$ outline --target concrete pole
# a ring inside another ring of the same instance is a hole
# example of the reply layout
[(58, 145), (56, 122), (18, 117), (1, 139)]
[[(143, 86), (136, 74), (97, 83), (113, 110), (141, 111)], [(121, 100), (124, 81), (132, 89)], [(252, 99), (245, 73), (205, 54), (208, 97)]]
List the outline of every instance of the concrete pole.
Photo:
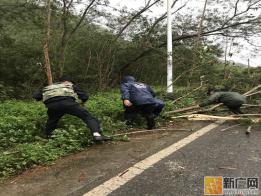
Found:
[(248, 57), (248, 76), (250, 76), (250, 59)]
[(173, 75), (172, 77), (173, 71), (172, 52), (172, 30), (171, 21), (172, 23), (171, 16), (171, 5), (170, 0), (167, 0), (167, 93), (173, 93), (173, 83), (172, 85), (173, 79)]

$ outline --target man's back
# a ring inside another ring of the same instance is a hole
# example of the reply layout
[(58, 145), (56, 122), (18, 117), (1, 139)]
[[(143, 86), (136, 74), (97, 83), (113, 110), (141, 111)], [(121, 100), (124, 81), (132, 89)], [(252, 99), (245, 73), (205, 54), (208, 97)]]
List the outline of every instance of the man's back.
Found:
[(238, 105), (242, 104), (246, 102), (246, 97), (236, 92), (218, 92), (221, 94), (220, 97), (219, 101), (224, 104), (229, 106)]
[(234, 106), (241, 105), (246, 102), (246, 97), (236, 92), (225, 92), (221, 91), (223, 92), (216, 92), (209, 97), (208, 100), (199, 105), (204, 106), (215, 103), (222, 103), (227, 106)]
[(138, 105), (150, 104), (154, 103), (154, 97), (155, 95), (151, 88), (147, 85), (143, 83), (131, 81), (121, 84), (122, 100), (126, 99), (130, 100), (133, 104)]

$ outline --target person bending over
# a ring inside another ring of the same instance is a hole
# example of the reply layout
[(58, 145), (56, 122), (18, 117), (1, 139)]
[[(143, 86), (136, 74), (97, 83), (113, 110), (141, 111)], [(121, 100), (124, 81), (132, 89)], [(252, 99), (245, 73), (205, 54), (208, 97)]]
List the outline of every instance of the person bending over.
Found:
[(242, 114), (242, 112), (240, 109), (241, 106), (245, 103), (246, 103), (246, 97), (236, 92), (221, 91), (219, 92), (214, 89), (209, 89), (207, 93), (211, 96), (205, 101), (198, 105), (201, 107), (203, 107), (212, 104), (218, 103), (222, 103), (226, 106), (227, 106), (229, 110), (235, 114)]
[(59, 79), (59, 82), (45, 87), (38, 92), (34, 94), (34, 98), (38, 101), (42, 100), (47, 108), (48, 119), (46, 125), (45, 133), (47, 138), (49, 138), (56, 127), (60, 118), (61, 118), (66, 114), (72, 115), (77, 117), (81, 119), (89, 128), (92, 134), (94, 141), (103, 141), (109, 139), (101, 133), (99, 121), (95, 118), (83, 107), (75, 100), (80, 99), (84, 104), (88, 99), (88, 95), (83, 91), (76, 85), (72, 81), (68, 76), (64, 76)]
[(120, 88), (121, 92), (121, 99), (123, 100), (123, 104), (125, 109), (124, 116), (127, 125), (132, 125), (134, 121), (138, 114), (140, 114), (145, 117), (145, 118), (147, 122), (147, 129), (151, 129), (155, 128), (155, 118), (159, 115), (162, 110), (164, 106), (164, 102), (160, 100), (155, 98), (155, 94), (154, 92), (149, 85), (140, 82), (136, 82), (134, 77), (132, 76), (125, 76), (122, 80)]

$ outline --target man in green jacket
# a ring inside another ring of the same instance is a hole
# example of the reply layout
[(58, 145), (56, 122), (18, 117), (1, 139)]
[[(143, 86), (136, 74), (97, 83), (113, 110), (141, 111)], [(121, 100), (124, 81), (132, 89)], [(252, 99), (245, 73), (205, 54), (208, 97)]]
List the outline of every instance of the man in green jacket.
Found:
[(200, 104), (198, 105), (201, 107), (217, 103), (222, 103), (226, 106), (227, 106), (230, 111), (236, 114), (242, 114), (240, 108), (245, 102), (246, 104), (246, 97), (236, 92), (232, 92), (220, 91), (218, 92), (214, 89), (210, 89), (209, 88), (208, 93), (210, 96), (207, 100)]

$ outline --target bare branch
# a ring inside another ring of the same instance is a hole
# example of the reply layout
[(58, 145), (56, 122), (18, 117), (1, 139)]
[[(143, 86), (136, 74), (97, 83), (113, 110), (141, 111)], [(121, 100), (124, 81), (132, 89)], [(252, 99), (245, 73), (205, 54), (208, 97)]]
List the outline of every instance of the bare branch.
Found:
[[(204, 32), (202, 32), (202, 36), (214, 35), (212, 34), (214, 33), (219, 34), (223, 33), (220, 31), (226, 30), (224, 29), (234, 28), (241, 25), (248, 24), (261, 24), (260, 17), (257, 18), (240, 22), (236, 22), (232, 24), (228, 25), (224, 27), (222, 26), (212, 30)], [(131, 60), (129, 62), (122, 66), (122, 67), (120, 70), (120, 74), (132, 64), (148, 54), (154, 49), (150, 48), (149, 48), (139, 54), (138, 56)], [(190, 39), (195, 37), (199, 34), (195, 33), (194, 34), (184, 35), (182, 35), (178, 37), (174, 37), (173, 40), (173, 41), (177, 41), (176, 42), (181, 40)], [(166, 42), (164, 42), (160, 44), (155, 48), (160, 48), (164, 46), (166, 46)]]
[[(148, 35), (150, 35), (153, 31), (155, 29), (156, 25), (167, 17), (167, 12), (166, 12), (156, 20), (151, 27), (148, 32)], [(176, 13), (186, 6), (187, 3), (184, 4), (177, 9), (177, 10), (172, 13), (172, 15)], [(178, 0), (177, 0), (173, 2), (172, 7), (173, 8), (175, 4)]]
[(237, 14), (238, 4), (240, 0), (237, 0), (236, 5), (235, 3), (234, 16)]
[(201, 39), (201, 35), (203, 30), (203, 22), (205, 18), (205, 14), (207, 5), (207, 1), (209, 0), (205, 0), (204, 7), (203, 9), (201, 18), (199, 22), (198, 34), (198, 38), (197, 42), (199, 43)]
[(67, 9), (68, 11), (71, 6), (73, 2), (73, 0), (71, 0), (67, 7)]
[(252, 9), (253, 6), (260, 2), (260, 0), (258, 0), (248, 5), (246, 9), (238, 13), (237, 12), (237, 8), (238, 0), (236, 3), (235, 8), (234, 15), (229, 18), (224, 22), (222, 26), (224, 27), (225, 26), (231, 21), (235, 18), (246, 13), (251, 9)]
[(85, 9), (80, 19), (71, 32), (69, 36), (70, 37), (74, 34), (83, 21), (88, 11), (95, 2), (97, 0), (92, 0), (90, 3)]
[(244, 37), (244, 38), (247, 42), (249, 44), (255, 47), (260, 48), (261, 48), (261, 45), (257, 45), (253, 43), (254, 42), (248, 39), (249, 38)]
[(148, 2), (144, 8), (143, 8), (134, 15), (131, 18), (118, 33), (116, 36), (115, 41), (119, 38), (127, 27), (138, 17), (143, 13), (153, 6), (154, 5), (160, 1), (161, 0), (155, 0), (152, 4), (148, 4), (152, 1), (148, 1)]

